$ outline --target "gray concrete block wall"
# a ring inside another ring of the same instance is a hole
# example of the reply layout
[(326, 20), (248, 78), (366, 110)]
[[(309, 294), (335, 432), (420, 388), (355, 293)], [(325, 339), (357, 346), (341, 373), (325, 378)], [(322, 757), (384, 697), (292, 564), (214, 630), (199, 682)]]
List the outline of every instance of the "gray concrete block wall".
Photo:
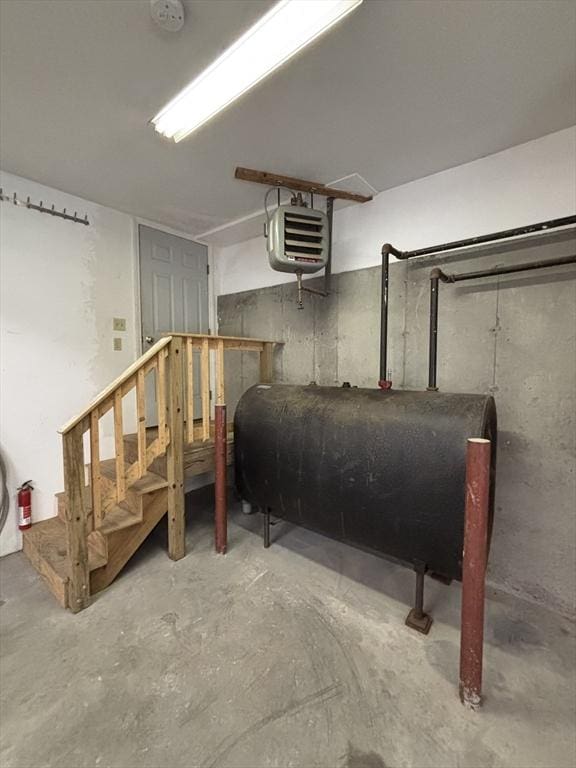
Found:
[[(576, 267), (566, 266), (533, 272), (448, 285), (440, 287), (438, 385), (444, 391), (490, 393), (496, 398), (499, 421), (498, 472), (495, 522), (488, 579), (495, 585), (574, 616), (575, 612), (576, 556)], [(218, 297), (219, 333), (279, 339), (286, 344), (276, 355), (275, 368), (278, 382), (338, 385), (345, 381), (361, 386), (375, 387), (378, 377), (380, 289), (379, 267), (332, 275), (332, 292), (328, 298), (305, 295), (304, 310), (297, 310), (295, 284), (287, 284)], [(390, 270), (389, 367), (395, 388), (420, 389), (426, 388), (429, 305), (429, 273), (433, 264), (448, 272), (474, 271), (497, 265), (576, 253), (575, 238), (566, 235), (541, 237), (531, 243), (492, 247), (476, 253), (393, 263)], [(227, 361), (227, 400), (232, 410), (243, 391), (258, 380), (258, 363), (255, 355), (228, 352), (237, 356)]]

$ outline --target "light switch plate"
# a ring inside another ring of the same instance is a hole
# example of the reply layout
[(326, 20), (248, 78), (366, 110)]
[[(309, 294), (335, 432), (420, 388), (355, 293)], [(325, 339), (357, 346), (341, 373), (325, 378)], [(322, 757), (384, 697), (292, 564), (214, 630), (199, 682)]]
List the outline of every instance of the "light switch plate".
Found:
[(121, 351), (122, 349), (122, 339), (118, 337), (115, 337), (113, 341), (113, 347), (114, 351)]
[(116, 331), (126, 331), (126, 319), (124, 318), (115, 318), (117, 317), (113, 318), (113, 330)]

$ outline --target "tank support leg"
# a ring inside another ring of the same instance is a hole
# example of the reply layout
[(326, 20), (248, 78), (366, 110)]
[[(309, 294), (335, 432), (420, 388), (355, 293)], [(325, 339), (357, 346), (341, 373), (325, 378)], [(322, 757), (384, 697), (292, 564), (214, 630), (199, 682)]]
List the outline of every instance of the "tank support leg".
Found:
[(270, 508), (266, 507), (263, 512), (264, 526), (264, 547), (269, 549), (270, 543), (270, 528), (271, 524), (270, 521)]
[(426, 565), (423, 563), (415, 563), (416, 581), (415, 604), (413, 609), (409, 613), (405, 622), (407, 626), (427, 635), (433, 622), (432, 617), (424, 612), (423, 608), (424, 588), (424, 579), (426, 571)]

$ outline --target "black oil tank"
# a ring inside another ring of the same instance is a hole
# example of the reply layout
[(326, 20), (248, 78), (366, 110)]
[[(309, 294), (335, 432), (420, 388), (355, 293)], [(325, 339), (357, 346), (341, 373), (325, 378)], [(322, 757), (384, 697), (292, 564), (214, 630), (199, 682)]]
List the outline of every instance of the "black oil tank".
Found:
[(482, 395), (309, 386), (256, 385), (242, 396), (235, 414), (235, 472), (239, 494), (254, 505), (271, 508), (274, 515), (367, 550), (392, 557), (409, 564), (425, 563), (430, 570), (450, 578), (461, 579), (464, 518), (466, 440), (470, 437), (483, 437), (493, 441), (492, 496), (489, 531), (492, 527), (497, 422), (494, 398)]

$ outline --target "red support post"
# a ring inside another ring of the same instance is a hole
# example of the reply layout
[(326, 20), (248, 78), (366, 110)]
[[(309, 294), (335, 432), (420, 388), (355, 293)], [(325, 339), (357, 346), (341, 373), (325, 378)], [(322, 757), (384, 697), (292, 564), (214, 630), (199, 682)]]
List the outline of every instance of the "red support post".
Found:
[(467, 440), (466, 472), (465, 521), (463, 557), (461, 632), (460, 675), (460, 698), (463, 704), (472, 709), (476, 709), (481, 705), (485, 588), (485, 576), (487, 561), (487, 540), (490, 485), (490, 465), (491, 445), (489, 440), (481, 438), (471, 438)]
[(227, 465), (226, 458), (227, 450), (226, 439), (226, 405), (215, 405), (215, 549), (218, 554), (225, 554), (227, 549)]

